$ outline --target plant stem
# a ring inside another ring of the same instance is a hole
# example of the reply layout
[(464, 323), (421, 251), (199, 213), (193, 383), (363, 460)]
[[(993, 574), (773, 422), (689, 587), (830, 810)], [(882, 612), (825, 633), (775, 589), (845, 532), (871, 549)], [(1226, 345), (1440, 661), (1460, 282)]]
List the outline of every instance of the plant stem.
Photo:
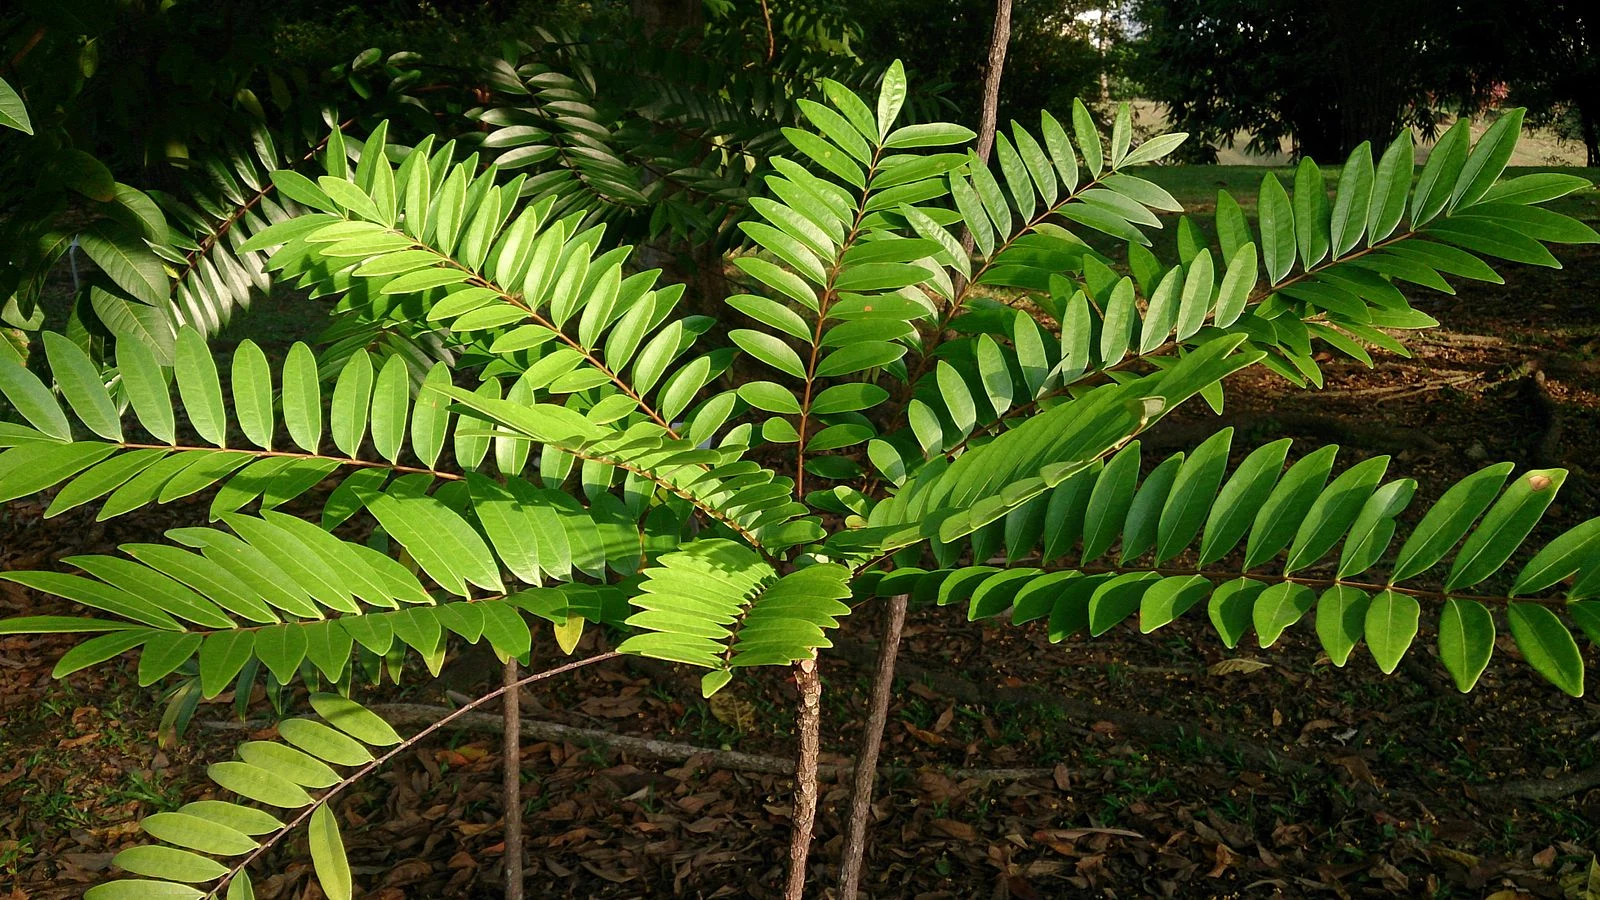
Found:
[(869, 705), (869, 714), (856, 759), (851, 808), (840, 871), (838, 900), (855, 900), (865, 853), (867, 824), (869, 820), (879, 753), (885, 728), (897, 656), (908, 606), (908, 594), (892, 596), (885, 610), (884, 625)]
[(815, 823), (818, 800), (818, 763), (820, 751), (820, 699), (822, 684), (816, 660), (802, 660), (795, 666), (796, 680), (800, 695), (798, 711), (799, 749), (796, 763), (795, 792), (788, 879), (785, 892), (786, 900), (802, 900), (807, 870), (807, 862)]
[(523, 866), (522, 805), (520, 785), (521, 772), (520, 751), (520, 693), (518, 688), (519, 668), (517, 657), (513, 655), (507, 658), (504, 669), (503, 684), (506, 693), (502, 701), (505, 730), (503, 737), (503, 787), (505, 900), (522, 900), (524, 887)]

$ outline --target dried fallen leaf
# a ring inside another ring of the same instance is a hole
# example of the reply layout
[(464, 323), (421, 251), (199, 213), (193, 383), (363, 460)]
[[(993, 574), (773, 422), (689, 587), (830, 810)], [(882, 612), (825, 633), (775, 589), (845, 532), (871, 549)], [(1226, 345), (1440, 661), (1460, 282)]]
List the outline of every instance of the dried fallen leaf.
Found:
[(1228, 868), (1237, 864), (1240, 857), (1225, 844), (1219, 843), (1215, 845), (1213, 857), (1214, 861), (1214, 866), (1207, 876), (1213, 878), (1220, 878), (1224, 876)]
[(733, 727), (742, 733), (752, 730), (756, 723), (757, 711), (755, 705), (727, 691), (722, 691), (712, 696), (708, 702), (713, 716), (717, 721)]
[(1366, 762), (1360, 756), (1350, 756), (1333, 758), (1334, 763), (1346, 769), (1355, 781), (1377, 787), (1377, 782)]
[(1070, 790), (1071, 784), (1070, 772), (1064, 764), (1057, 764), (1053, 771), (1053, 779), (1058, 789), (1064, 791)]
[(931, 828), (951, 838), (968, 842), (976, 842), (980, 839), (977, 831), (969, 824), (955, 820), (945, 819), (935, 819), (929, 823)]
[(1214, 664), (1207, 669), (1210, 675), (1217, 676), (1233, 674), (1248, 674), (1269, 668), (1271, 664), (1259, 660), (1244, 658), (1230, 658)]

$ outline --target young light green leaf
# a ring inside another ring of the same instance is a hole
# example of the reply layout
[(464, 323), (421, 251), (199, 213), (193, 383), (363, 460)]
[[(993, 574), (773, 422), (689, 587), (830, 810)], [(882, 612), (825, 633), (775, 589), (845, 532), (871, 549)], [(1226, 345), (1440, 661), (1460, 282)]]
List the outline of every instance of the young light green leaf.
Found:
[(177, 337), (175, 370), (179, 393), (190, 423), (203, 439), (218, 447), (226, 447), (227, 419), (216, 365), (210, 349), (199, 331), (186, 326), (180, 330)]
[(285, 425), (295, 443), (306, 452), (314, 454), (319, 450), (322, 428), (322, 411), (320, 381), (316, 359), (305, 343), (297, 343), (289, 349), (283, 368), (282, 407)]
[(232, 368), (232, 387), (235, 415), (245, 436), (258, 447), (270, 450), (275, 420), (273, 412), (273, 388), (270, 369), (265, 354), (253, 341), (246, 339), (235, 350)]
[(328, 804), (320, 804), (312, 814), (308, 829), (310, 851), (318, 882), (324, 894), (331, 900), (349, 900), (353, 895), (352, 876), (338, 824)]
[(52, 374), (66, 399), (78, 417), (91, 431), (110, 441), (122, 441), (122, 431), (117, 411), (98, 368), (78, 345), (63, 335), (46, 331), (42, 337)]

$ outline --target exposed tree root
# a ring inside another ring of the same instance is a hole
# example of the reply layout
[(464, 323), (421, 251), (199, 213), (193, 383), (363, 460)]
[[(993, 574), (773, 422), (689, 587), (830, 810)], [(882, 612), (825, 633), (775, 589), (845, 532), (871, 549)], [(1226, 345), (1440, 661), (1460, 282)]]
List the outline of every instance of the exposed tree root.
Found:
[(1520, 779), (1477, 788), (1474, 793), (1481, 800), (1497, 803), (1507, 803), (1515, 801), (1554, 801), (1591, 790), (1600, 788), (1600, 765), (1545, 778)]
[[(523, 719), (520, 724), (522, 739), (601, 746), (642, 759), (674, 763), (693, 762), (697, 767), (792, 777), (795, 771), (794, 759), (707, 748), (683, 743), (630, 736), (599, 729), (580, 728), (545, 721)], [(448, 708), (419, 704), (375, 704), (368, 707), (394, 726), (427, 726), (451, 712)], [(1053, 777), (1056, 769), (1041, 767), (956, 769), (960, 779), (985, 783), (999, 783)], [(505, 729), (503, 715), (468, 712), (444, 728), (501, 735)], [(854, 772), (854, 764), (818, 763), (819, 779), (837, 782)], [(256, 731), (268, 726), (268, 722), (200, 722), (200, 727), (226, 731)], [(879, 771), (916, 772), (914, 767), (881, 766)]]

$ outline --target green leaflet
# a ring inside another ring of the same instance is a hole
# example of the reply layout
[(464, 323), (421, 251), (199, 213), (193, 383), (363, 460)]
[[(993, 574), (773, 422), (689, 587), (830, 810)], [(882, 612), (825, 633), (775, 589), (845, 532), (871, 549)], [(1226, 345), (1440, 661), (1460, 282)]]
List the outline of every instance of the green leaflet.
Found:
[(324, 804), (318, 806), (312, 814), (308, 830), (310, 850), (318, 881), (329, 900), (349, 900), (352, 896), (353, 888), (350, 868), (337, 822), (328, 806)]
[(1381, 456), (1358, 463), (1335, 478), (1312, 504), (1296, 532), (1284, 568), (1286, 574), (1319, 561), (1352, 526), (1387, 469), (1389, 458)]
[(1389, 582), (1395, 583), (1422, 573), (1438, 562), (1466, 533), (1476, 519), (1493, 501), (1513, 467), (1509, 462), (1487, 467), (1463, 479), (1447, 491), (1422, 519), (1400, 550)]
[(1299, 620), (1312, 606), (1316, 599), (1316, 593), (1305, 586), (1289, 582), (1281, 582), (1266, 588), (1256, 599), (1252, 609), (1252, 620), (1257, 633), (1260, 646), (1266, 648), (1275, 643), (1284, 630)]
[(1462, 693), (1469, 692), (1476, 683), (1488, 664), (1494, 648), (1495, 626), (1489, 611), (1478, 601), (1451, 599), (1445, 602), (1440, 614), (1438, 645), (1440, 660)]
[[(120, 341), (117, 346), (116, 357), (125, 390), (141, 425), (158, 440), (165, 443), (175, 443), (175, 420), (168, 385), (164, 374), (150, 349), (139, 341)], [(3, 384), (4, 365), (0, 363), (0, 384)]]
[(252, 341), (246, 339), (235, 351), (232, 373), (232, 388), (234, 403), (234, 414), (247, 438), (258, 447), (271, 450), (275, 419), (273, 411), (273, 388), (271, 372), (264, 352)]
[(1207, 518), (1199, 556), (1201, 566), (1216, 561), (1231, 551), (1250, 528), (1253, 520), (1278, 481), (1291, 441), (1283, 439), (1262, 446), (1251, 452), (1238, 466), (1221, 491)]
[(1417, 600), (1407, 595), (1386, 590), (1378, 593), (1368, 606), (1364, 629), (1366, 642), (1373, 657), (1383, 674), (1391, 674), (1395, 669), (1415, 638), (1418, 630), (1420, 606)]
[(1334, 666), (1343, 667), (1365, 631), (1365, 619), (1371, 598), (1363, 591), (1340, 584), (1328, 589), (1317, 599), (1315, 627), (1319, 639)]
[(1384, 485), (1373, 492), (1363, 505), (1350, 528), (1341, 556), (1337, 571), (1338, 577), (1344, 578), (1359, 574), (1374, 565), (1387, 549), (1396, 529), (1396, 518), (1409, 504), (1416, 491), (1416, 482), (1410, 479), (1400, 479)]
[(307, 453), (317, 453), (321, 441), (322, 413), (320, 382), (316, 361), (310, 349), (302, 343), (296, 343), (288, 351), (283, 370), (282, 405), (285, 426), (294, 442)]
[(1210, 621), (1227, 647), (1231, 649), (1236, 647), (1253, 621), (1254, 604), (1267, 586), (1261, 582), (1241, 577), (1220, 585), (1212, 594), (1208, 609)]
[(1161, 579), (1147, 590), (1140, 601), (1140, 632), (1149, 633), (1173, 621), (1211, 594), (1213, 585), (1203, 575), (1173, 576)]
[(182, 328), (177, 336), (175, 372), (180, 396), (191, 425), (205, 441), (218, 447), (226, 447), (227, 420), (217, 369), (210, 349), (199, 332), (191, 328)]
[(1261, 504), (1251, 528), (1247, 545), (1244, 568), (1251, 569), (1267, 561), (1288, 545), (1320, 494), (1337, 452), (1337, 446), (1330, 445), (1313, 452), (1290, 467), (1281, 480)]
[(227, 873), (228, 869), (215, 861), (188, 851), (153, 845), (143, 845), (129, 848), (117, 854), (112, 861), (114, 865), (132, 874), (181, 882), (203, 882), (213, 880)]
[(1135, 440), (1114, 456), (1099, 476), (1090, 495), (1085, 518), (1082, 558), (1085, 562), (1098, 558), (1109, 548), (1121, 530), (1133, 501), (1140, 461), (1139, 443)]
[(1507, 611), (1511, 635), (1528, 663), (1545, 678), (1569, 695), (1580, 698), (1584, 691), (1583, 677), (1584, 671), (1582, 656), (1571, 633), (1548, 607), (1530, 603), (1513, 603), (1508, 606)]
[(10, 403), (33, 427), (55, 439), (63, 442), (72, 440), (70, 424), (49, 390), (38, 377), (16, 362), (7, 358), (0, 358), (0, 391)]
[(1523, 568), (1508, 593), (1513, 597), (1540, 591), (1581, 570), (1600, 571), (1600, 518), (1576, 526), (1550, 542), (1535, 555)]
[(335, 385), (329, 416), (330, 431), (336, 447), (347, 456), (353, 458), (359, 454), (369, 421), (373, 378), (373, 368), (368, 351), (361, 350), (352, 355), (341, 371)]
[(47, 331), (42, 338), (52, 373), (78, 419), (99, 436), (114, 442), (122, 440), (122, 431), (117, 410), (97, 368), (86, 353), (66, 337)]
[(1565, 469), (1531, 470), (1515, 480), (1485, 516), (1475, 531), (1469, 536), (1456, 556), (1446, 582), (1447, 591), (1478, 584), (1498, 570), (1527, 536), (1553, 501), (1566, 477)]
[(1269, 173), (1262, 181), (1258, 203), (1258, 212), (1260, 219), (1262, 257), (1271, 283), (1276, 284), (1284, 280), (1293, 267), (1296, 253), (1294, 213), (1287, 194), (1275, 175)]
[(1220, 431), (1200, 444), (1189, 458), (1183, 462), (1162, 508), (1157, 533), (1156, 560), (1158, 564), (1172, 558), (1184, 550), (1198, 533), (1213, 504), (1227, 464), (1233, 433), (1231, 426)]

